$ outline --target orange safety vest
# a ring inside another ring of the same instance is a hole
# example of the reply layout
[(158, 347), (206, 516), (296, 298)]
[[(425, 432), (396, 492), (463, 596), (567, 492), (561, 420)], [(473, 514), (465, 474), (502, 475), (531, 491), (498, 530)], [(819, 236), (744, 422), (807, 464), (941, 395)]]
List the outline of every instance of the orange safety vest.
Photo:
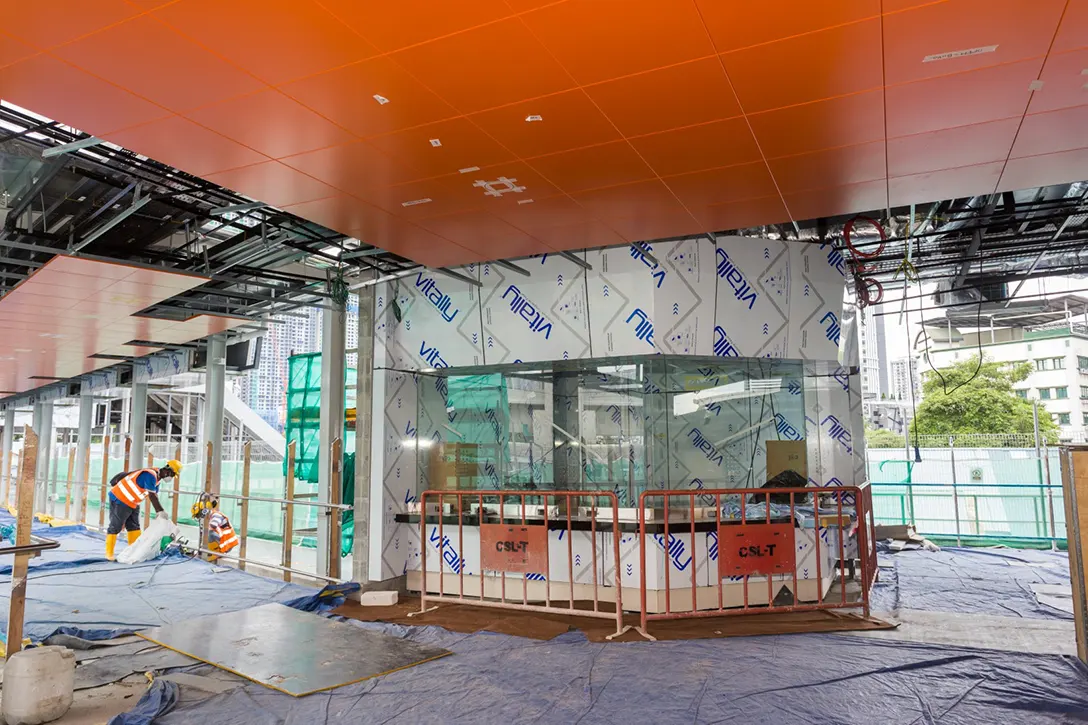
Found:
[(240, 542), (227, 518), (222, 514), (217, 512), (212, 515), (209, 526), (218, 535), (219, 553), (226, 553), (236, 547)]
[(110, 493), (123, 503), (131, 508), (137, 508), (148, 495), (149, 491), (139, 486), (136, 480), (141, 473), (149, 473), (157, 477), (158, 471), (152, 467), (131, 472), (110, 489)]

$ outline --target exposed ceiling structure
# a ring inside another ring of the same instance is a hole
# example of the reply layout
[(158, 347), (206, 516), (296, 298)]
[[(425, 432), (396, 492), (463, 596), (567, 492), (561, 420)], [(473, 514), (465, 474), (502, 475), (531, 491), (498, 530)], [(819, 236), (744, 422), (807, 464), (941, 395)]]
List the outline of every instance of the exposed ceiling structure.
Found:
[(785, 223), (965, 198), (1078, 181), (1088, 176), (1088, 0), (799, 0), (771, 3), (712, 0), (478, 0), (366, 3), (349, 0), (103, 0), (65, 7), (27, 3), (8, 9), (0, 40), (0, 97), (338, 232), (431, 266)]
[(200, 346), (193, 341), (227, 330), (235, 337), (257, 334), (305, 306), (322, 305), (352, 285), (415, 269), (418, 265), (287, 213), (281, 212), (118, 147), (101, 144), (79, 149), (86, 135), (2, 104), (0, 116), (0, 334), (11, 343), (0, 351), (0, 395), (26, 391), (166, 348)]

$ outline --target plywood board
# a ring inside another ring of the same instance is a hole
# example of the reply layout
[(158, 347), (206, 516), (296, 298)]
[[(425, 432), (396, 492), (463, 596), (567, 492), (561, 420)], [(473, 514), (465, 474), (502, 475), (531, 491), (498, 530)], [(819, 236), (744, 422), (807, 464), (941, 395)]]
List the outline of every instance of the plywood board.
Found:
[(147, 640), (286, 694), (298, 697), (355, 683), (453, 654), (448, 651), (377, 633), (278, 604), (267, 604), (241, 611), (198, 618), (137, 633)]

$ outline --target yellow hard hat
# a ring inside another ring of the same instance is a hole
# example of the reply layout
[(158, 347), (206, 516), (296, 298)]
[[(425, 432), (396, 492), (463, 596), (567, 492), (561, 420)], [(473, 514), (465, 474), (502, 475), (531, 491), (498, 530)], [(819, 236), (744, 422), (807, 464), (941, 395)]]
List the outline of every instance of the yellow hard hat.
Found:
[(175, 476), (179, 476), (181, 472), (182, 468), (182, 464), (177, 460), (170, 460), (166, 462), (166, 467), (170, 468), (174, 472)]

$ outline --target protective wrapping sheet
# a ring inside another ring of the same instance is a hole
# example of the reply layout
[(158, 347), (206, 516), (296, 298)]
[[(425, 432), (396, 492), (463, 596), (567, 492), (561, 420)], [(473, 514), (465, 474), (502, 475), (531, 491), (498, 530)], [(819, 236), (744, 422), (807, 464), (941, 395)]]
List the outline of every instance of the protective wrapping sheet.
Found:
[(252, 684), (194, 703), (182, 703), (173, 713), (155, 719), (156, 725), (219, 725), (279, 725), (283, 723), (524, 723), (862, 723), (966, 723), (1069, 723), (1088, 718), (1088, 674), (1077, 661), (1066, 658), (875, 641), (841, 635), (803, 635), (648, 643), (590, 643), (577, 631), (543, 642), (490, 633), (455, 634), (439, 628), (355, 623), (453, 650), (455, 655), (363, 683), (298, 699)]
[(1032, 588), (1034, 584), (1068, 585), (1070, 581), (1067, 553), (1032, 550), (945, 548), (938, 552), (907, 550), (895, 554), (880, 552), (880, 579), (872, 593), (872, 607), (875, 612), (903, 609), (951, 612), (963, 614), (990, 614), (999, 616), (1072, 620), (1072, 614), (1039, 602)]
[[(344, 592), (358, 585), (343, 585), (319, 591), (299, 584), (287, 584), (181, 556), (175, 552), (131, 567), (104, 560), (102, 538), (84, 530), (58, 534), (55, 528), (48, 534), (61, 541), (61, 549), (49, 551), (30, 561), (24, 634), (36, 643), (57, 632), (93, 640), (108, 639), (142, 629), (209, 614), (235, 611), (274, 601), (308, 611), (322, 611), (342, 604)], [(0, 611), (7, 611), (10, 586), (10, 563), (0, 576)], [(6, 632), (6, 620), (0, 620), (0, 633)]]

